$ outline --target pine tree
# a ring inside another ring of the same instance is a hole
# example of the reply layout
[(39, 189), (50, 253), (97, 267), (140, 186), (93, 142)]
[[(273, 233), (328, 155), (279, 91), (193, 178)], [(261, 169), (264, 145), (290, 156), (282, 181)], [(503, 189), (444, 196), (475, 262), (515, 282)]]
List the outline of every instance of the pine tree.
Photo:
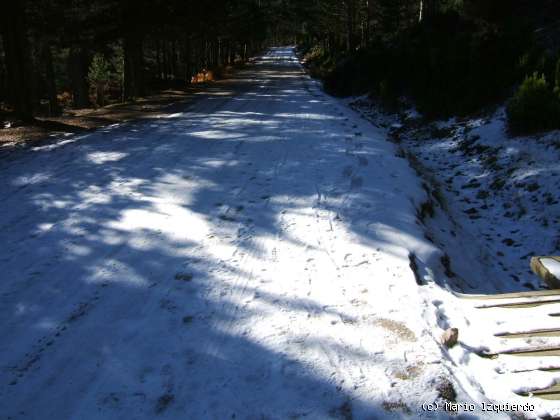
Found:
[(103, 55), (98, 53), (94, 55), (93, 59), (90, 65), (88, 73), (88, 80), (90, 84), (95, 87), (96, 93), (96, 101), (98, 106), (105, 106), (105, 90), (111, 78), (110, 64)]

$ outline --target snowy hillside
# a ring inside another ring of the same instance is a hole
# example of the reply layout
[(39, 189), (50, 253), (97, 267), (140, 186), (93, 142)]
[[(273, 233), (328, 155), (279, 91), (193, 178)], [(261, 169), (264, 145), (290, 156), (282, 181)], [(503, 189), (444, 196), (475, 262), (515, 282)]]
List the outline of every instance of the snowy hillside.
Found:
[[(388, 138), (400, 148), (399, 154), (406, 156), (424, 181), (424, 186), (432, 200), (423, 222), (427, 238), (446, 253), (441, 262), (445, 269), (445, 276), (440, 277), (440, 285), (456, 293), (460, 298), (442, 297), (437, 304), (439, 326), (459, 328), (460, 346), (451, 350), (449, 355), (463, 370), (467, 382), (471, 382), (478, 391), (498, 401), (506, 401), (513, 391), (522, 394), (534, 389), (551, 387), (559, 381), (560, 358), (554, 351), (544, 357), (527, 358), (512, 356), (501, 356), (494, 360), (474, 355), (516, 351), (526, 348), (557, 348), (560, 343), (554, 333), (558, 328), (557, 318), (548, 316), (559, 311), (556, 292), (533, 298), (486, 301), (478, 299), (464, 299), (469, 295), (546, 290), (547, 286), (529, 269), (530, 257), (538, 255), (557, 255), (560, 251), (558, 224), (560, 220), (560, 153), (559, 132), (553, 132), (538, 136), (510, 138), (507, 133), (503, 108), (490, 117), (425, 123), (416, 112), (408, 112), (398, 117), (383, 114), (367, 97), (350, 100), (350, 105), (375, 125), (388, 128)], [(544, 302), (537, 307), (513, 310), (497, 306), (511, 303), (515, 306), (528, 301)], [(545, 402), (539, 414), (558, 413), (560, 408), (556, 402)], [(551, 334), (540, 334), (544, 338), (523, 338), (523, 331), (550, 330)], [(513, 339), (502, 336), (520, 333), (519, 338)], [(494, 305), (495, 309), (478, 309)]]

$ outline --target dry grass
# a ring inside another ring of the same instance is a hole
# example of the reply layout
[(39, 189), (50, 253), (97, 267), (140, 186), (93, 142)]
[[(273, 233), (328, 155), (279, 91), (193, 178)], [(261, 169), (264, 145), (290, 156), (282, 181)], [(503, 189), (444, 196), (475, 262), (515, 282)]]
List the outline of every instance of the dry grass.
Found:
[(393, 320), (382, 318), (375, 320), (375, 324), (391, 332), (397, 336), (401, 341), (415, 342), (417, 339), (413, 331), (409, 329), (406, 325), (400, 322)]
[(409, 380), (417, 378), (422, 373), (423, 369), (423, 366), (420, 362), (420, 364), (407, 366), (401, 370), (395, 371), (394, 375), (397, 379), (404, 380)]

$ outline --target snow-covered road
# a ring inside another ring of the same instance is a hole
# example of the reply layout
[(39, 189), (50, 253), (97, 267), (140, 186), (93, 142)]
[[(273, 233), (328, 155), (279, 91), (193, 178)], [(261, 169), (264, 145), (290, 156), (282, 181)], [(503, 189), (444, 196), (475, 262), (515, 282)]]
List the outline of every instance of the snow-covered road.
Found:
[(302, 70), (291, 49), (274, 49), (234, 78), (214, 85), (183, 111), (157, 119), (117, 126), (5, 156), (0, 160), (0, 335), (0, 412), (3, 418), (24, 419), (167, 418), (197, 419), (372, 418), (383, 416), (425, 415), (420, 406), (445, 394), (446, 376), (439, 349), (426, 322), (431, 310), (409, 266), (409, 252), (417, 254), (420, 276), (428, 259), (440, 255), (425, 238), (416, 214), (426, 194), (405, 160), (397, 157), (383, 130), (377, 129), (328, 96)]

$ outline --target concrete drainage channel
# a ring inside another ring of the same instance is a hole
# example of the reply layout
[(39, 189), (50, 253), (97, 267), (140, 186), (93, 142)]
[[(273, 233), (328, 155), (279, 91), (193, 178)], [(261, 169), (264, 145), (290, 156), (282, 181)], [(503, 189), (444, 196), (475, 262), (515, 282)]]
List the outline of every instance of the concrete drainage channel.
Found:
[[(560, 372), (560, 362), (556, 358), (560, 357), (560, 325), (551, 327), (549, 322), (553, 319), (560, 319), (560, 257), (533, 257), (531, 261), (531, 270), (540, 277), (551, 290), (547, 290), (483, 295), (479, 294), (453, 293), (477, 311), (485, 311), (484, 317), (488, 317), (490, 327), (482, 333), (513, 343), (502, 349), (487, 348), (482, 351), (474, 351), (479, 357), (489, 358), (506, 367), (503, 373), (518, 372), (519, 377), (514, 387), (523, 388), (524, 382), (523, 374), (532, 371), (551, 372)], [(423, 185), (428, 198), (418, 211), (418, 220), (427, 227), (424, 221), (434, 217), (436, 207), (449, 215), (446, 202), (438, 182), (414, 155), (410, 154), (397, 144), (397, 155), (407, 159), (420, 178), (425, 181)], [(518, 330), (511, 327), (511, 331), (497, 330), (496, 326), (511, 318), (513, 309), (517, 318), (534, 317), (534, 312), (539, 311), (536, 324), (530, 328)], [(560, 382), (556, 382), (552, 386), (515, 393), (522, 397), (530, 397), (556, 401), (560, 401)], [(508, 357), (520, 357), (531, 358), (533, 367), (517, 371), (515, 367), (508, 368)], [(447, 254), (445, 254), (441, 262), (449, 279), (455, 277)], [(417, 265), (415, 256), (410, 254), (411, 268), (418, 282)]]
[[(522, 389), (524, 385), (523, 374), (533, 371), (550, 372), (560, 372), (560, 361), (555, 358), (560, 357), (560, 325), (551, 327), (551, 320), (556, 319), (560, 320), (560, 257), (534, 257), (531, 261), (531, 270), (541, 278), (551, 290), (493, 294), (471, 294), (455, 292), (455, 295), (476, 311), (485, 311), (484, 316), (488, 318), (488, 329), (481, 333), (512, 343), (501, 349), (497, 346), (474, 352), (481, 357), (492, 359), (504, 368), (503, 374), (517, 373), (514, 388)], [(418, 210), (418, 221), (427, 227), (425, 234), (429, 235), (429, 229), (425, 222), (434, 217), (436, 207), (448, 215), (447, 204), (441, 190), (441, 186), (420, 161), (397, 144), (397, 155), (407, 159), (420, 178), (424, 180), (423, 186), (427, 194), (427, 200)], [(551, 386), (515, 393), (522, 397), (531, 397), (560, 402), (560, 381)], [(514, 316), (524, 318), (534, 318), (535, 311), (539, 312), (536, 324), (530, 328), (520, 329), (510, 328), (510, 331), (498, 330), (498, 325)], [(513, 366), (508, 367), (508, 357), (521, 358), (531, 358), (530, 368), (519, 370)], [(441, 263), (448, 278), (455, 278), (448, 255), (444, 254)], [(410, 266), (415, 275), (418, 284), (423, 284), (419, 281), (418, 268), (415, 254), (410, 254)]]
[[(489, 318), (502, 319), (507, 319), (511, 317), (510, 311), (515, 311), (519, 317), (519, 311), (525, 311), (528, 317), (533, 316), (536, 310), (542, 315), (537, 319), (543, 324), (527, 330), (495, 331), (485, 331), (500, 339), (515, 340), (524, 339), (523, 345), (505, 350), (495, 350), (491, 348), (486, 351), (478, 353), (482, 357), (497, 359), (513, 356), (545, 360), (541, 363), (536, 363), (537, 370), (549, 372), (560, 372), (560, 362), (552, 360), (548, 362), (545, 358), (560, 357), (560, 347), (557, 340), (560, 336), (560, 327), (551, 327), (547, 325), (551, 318), (560, 319), (560, 289), (490, 295), (475, 295), (457, 294), (458, 297), (473, 305), (478, 310), (488, 312)], [(530, 266), (548, 285), (557, 285), (559, 280), (554, 273), (546, 269), (546, 264), (540, 264), (541, 259), (553, 259), (558, 261), (558, 257), (534, 257)], [(560, 383), (556, 383), (546, 388), (533, 390), (519, 393), (520, 396), (541, 398), (548, 400), (560, 400)], [(496, 325), (489, 321), (488, 325)], [(520, 374), (525, 372), (520, 370)]]

